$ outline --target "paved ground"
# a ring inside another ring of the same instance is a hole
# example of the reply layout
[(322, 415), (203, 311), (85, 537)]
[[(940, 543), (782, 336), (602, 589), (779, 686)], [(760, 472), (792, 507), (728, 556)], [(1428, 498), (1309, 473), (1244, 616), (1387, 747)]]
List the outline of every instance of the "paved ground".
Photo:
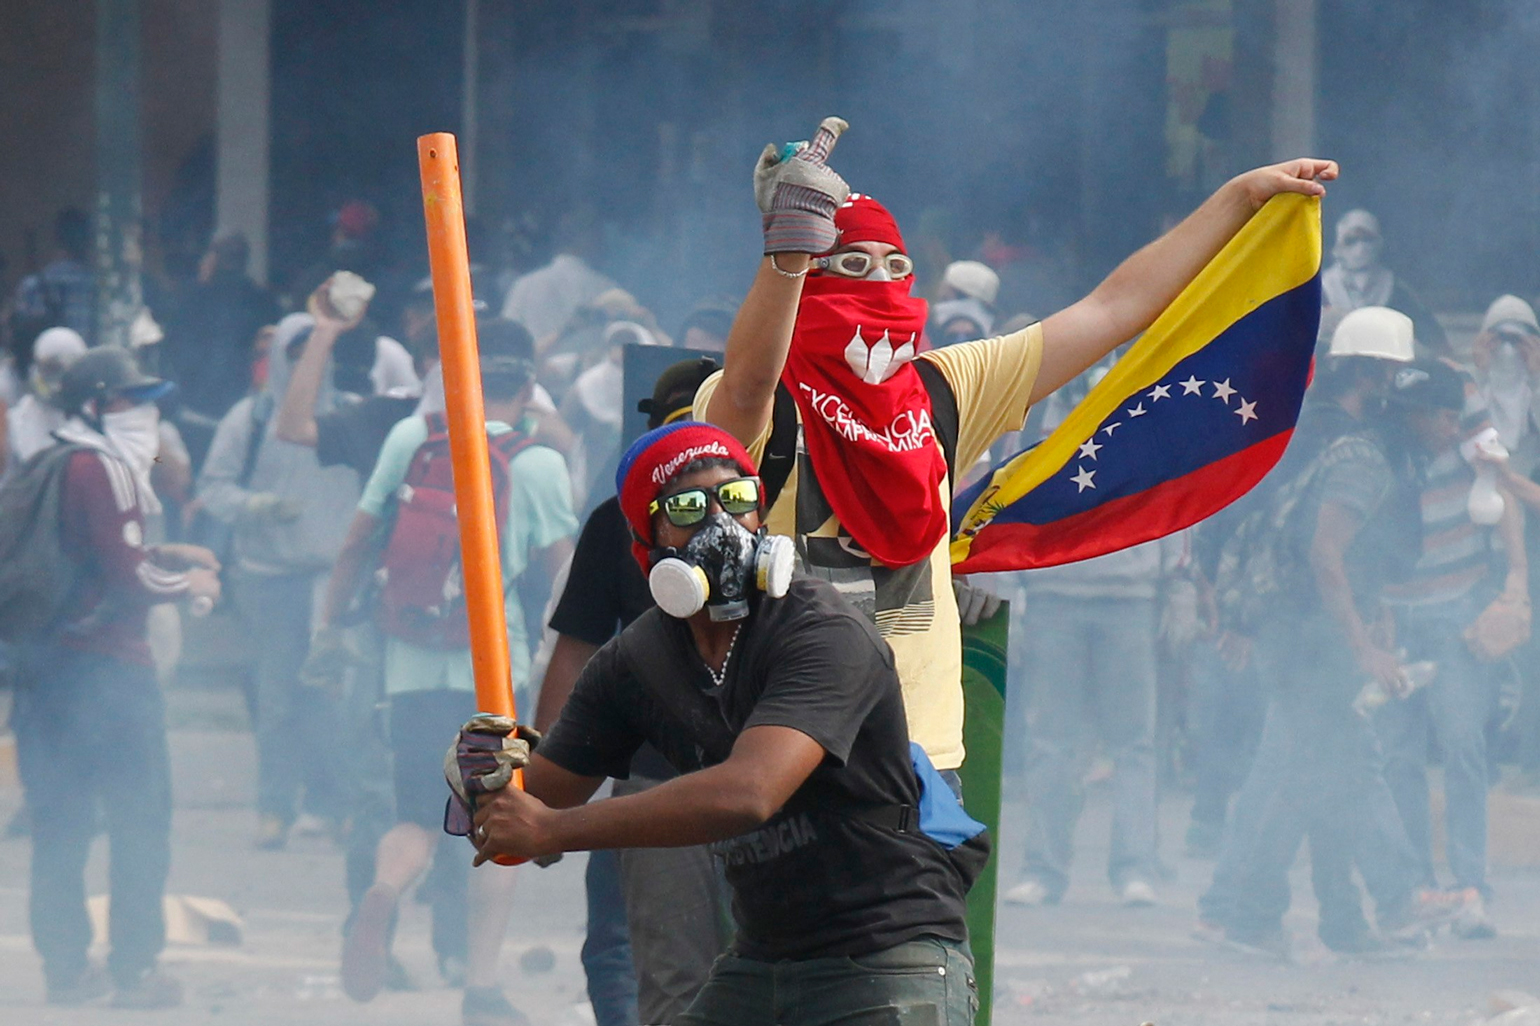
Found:
[[(1131, 912), (1113, 904), (1101, 870), (1108, 832), (1104, 796), (1094, 793), (1082, 832), (1081, 873), (1061, 907), (1001, 910), (997, 1024), (1136, 1024), (1149, 1020), (1165, 1026), (1327, 1026), (1331, 1024), (1472, 1024), (1485, 1018), (1488, 993), (1505, 987), (1540, 991), (1540, 872), (1501, 871), (1496, 880), (1501, 938), (1481, 943), (1442, 939), (1429, 951), (1394, 962), (1351, 962), (1333, 958), (1313, 940), (1313, 906), (1300, 873), (1292, 918), (1300, 956), (1296, 965), (1270, 965), (1188, 940), (1196, 893), (1206, 883), (1209, 866), (1180, 857), (1173, 842), (1185, 824), (1186, 799), (1173, 796), (1162, 811), (1168, 858), (1175, 877), (1164, 885), (1162, 907)], [(339, 924), (345, 911), (340, 854), (326, 838), (299, 838), (285, 852), (259, 853), (250, 848), (253, 756), (249, 736), (236, 730), (176, 729), (172, 746), (181, 781), (218, 751), (229, 755), (230, 771), (200, 795), (179, 791), (172, 891), (225, 898), (245, 917), (245, 937), (239, 947), (172, 947), (165, 960), (189, 987), (188, 1005), (167, 1014), (50, 1009), (40, 1004), (41, 987), (25, 919), (27, 843), (0, 842), (0, 1024), (159, 1024), (431, 1026), (458, 1022), (458, 994), (439, 987), (428, 942), (426, 908), (407, 903), (396, 949), (423, 989), (409, 994), (387, 993), (368, 1006), (354, 1005), (340, 993), (336, 980)], [(504, 979), (510, 992), (540, 1026), (576, 1026), (590, 1022), (577, 955), (583, 920), (581, 856), (547, 870), (522, 870), (516, 934), (504, 950)], [(1004, 839), (1007, 876), (1019, 859), (1020, 808), (1009, 812)], [(15, 786), (0, 784), (0, 817), (8, 817), (20, 799)], [(98, 851), (91, 867), (92, 893), (103, 890), (105, 853)], [(538, 972), (539, 948), (554, 954), (554, 967)]]

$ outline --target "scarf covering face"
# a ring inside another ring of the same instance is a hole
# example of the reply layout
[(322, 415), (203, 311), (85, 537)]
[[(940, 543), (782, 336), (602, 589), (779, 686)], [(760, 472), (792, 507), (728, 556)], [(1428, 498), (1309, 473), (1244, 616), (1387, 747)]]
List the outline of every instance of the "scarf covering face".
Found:
[(947, 534), (947, 515), (938, 494), (946, 472), (945, 459), (933, 431), (930, 398), (912, 363), (926, 323), (927, 303), (909, 295), (911, 281), (875, 282), (820, 275), (806, 279), (783, 379), (801, 414), (805, 449), (830, 507), (857, 544), (884, 566), (903, 567), (925, 560)]

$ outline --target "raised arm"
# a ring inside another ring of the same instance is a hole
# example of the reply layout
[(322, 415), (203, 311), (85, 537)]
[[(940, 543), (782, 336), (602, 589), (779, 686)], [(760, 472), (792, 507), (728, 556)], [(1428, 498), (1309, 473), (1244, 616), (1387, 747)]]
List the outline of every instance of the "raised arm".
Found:
[(746, 445), (756, 440), (772, 417), (775, 390), (787, 358), (801, 294), (803, 277), (810, 261), (808, 254), (782, 254), (764, 258), (748, 293), (734, 321), (726, 343), (723, 377), (706, 410), (706, 419), (728, 431)]
[(343, 320), (331, 308), (325, 297), (331, 283), (329, 278), (308, 299), (307, 308), (315, 323), (300, 359), (294, 368), (277, 416), (275, 432), (279, 438), (292, 443), (312, 447), (319, 443), (315, 407), (330, 356), (339, 337), (358, 324), (367, 308), (367, 303), (354, 318)]
[(788, 355), (800, 297), (811, 254), (824, 253), (835, 245), (834, 210), (849, 197), (849, 186), (824, 163), (846, 125), (842, 119), (825, 118), (811, 143), (785, 147), (767, 146), (759, 158), (754, 174), (756, 199), (763, 216), (765, 256), (730, 331), (726, 345), (723, 377), (706, 412), (706, 419), (724, 428), (745, 444), (753, 442), (769, 422), (773, 408), (774, 393)]
[(1038, 402), (1100, 360), (1119, 345), (1142, 333), (1264, 204), (1275, 195), (1290, 192), (1316, 196), (1325, 195), (1321, 182), (1336, 179), (1339, 169), (1333, 161), (1306, 158), (1252, 170), (1229, 181), (1175, 228), (1129, 257), (1086, 297), (1046, 319), (1043, 324), (1043, 356), (1030, 401)]

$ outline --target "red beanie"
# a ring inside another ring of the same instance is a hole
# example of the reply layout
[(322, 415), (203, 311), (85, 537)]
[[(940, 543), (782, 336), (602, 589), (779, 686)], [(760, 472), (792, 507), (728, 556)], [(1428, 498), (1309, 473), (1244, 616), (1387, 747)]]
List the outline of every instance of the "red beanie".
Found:
[(848, 200), (835, 211), (835, 225), (840, 235), (836, 247), (858, 242), (875, 242), (893, 245), (901, 252), (907, 252), (896, 221), (891, 214), (881, 203), (866, 195), (858, 193), (851, 193)]
[(617, 471), (617, 491), (621, 508), (634, 534), (632, 550), (645, 575), (649, 570), (648, 553), (653, 543), (652, 520), (648, 508), (667, 482), (685, 466), (697, 460), (713, 458), (732, 459), (744, 475), (757, 475), (753, 459), (737, 439), (716, 426), (696, 421), (683, 421), (661, 427), (639, 437), (621, 458)]

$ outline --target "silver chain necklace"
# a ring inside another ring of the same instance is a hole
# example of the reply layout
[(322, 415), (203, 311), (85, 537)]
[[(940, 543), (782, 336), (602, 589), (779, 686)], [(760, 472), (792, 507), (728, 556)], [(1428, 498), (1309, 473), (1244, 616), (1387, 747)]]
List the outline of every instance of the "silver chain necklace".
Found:
[(702, 658), (703, 663), (716, 688), (720, 688), (724, 681), (734, 648), (741, 632), (742, 625), (741, 621), (735, 628), (734, 632), (722, 661), (721, 670), (715, 670)]

